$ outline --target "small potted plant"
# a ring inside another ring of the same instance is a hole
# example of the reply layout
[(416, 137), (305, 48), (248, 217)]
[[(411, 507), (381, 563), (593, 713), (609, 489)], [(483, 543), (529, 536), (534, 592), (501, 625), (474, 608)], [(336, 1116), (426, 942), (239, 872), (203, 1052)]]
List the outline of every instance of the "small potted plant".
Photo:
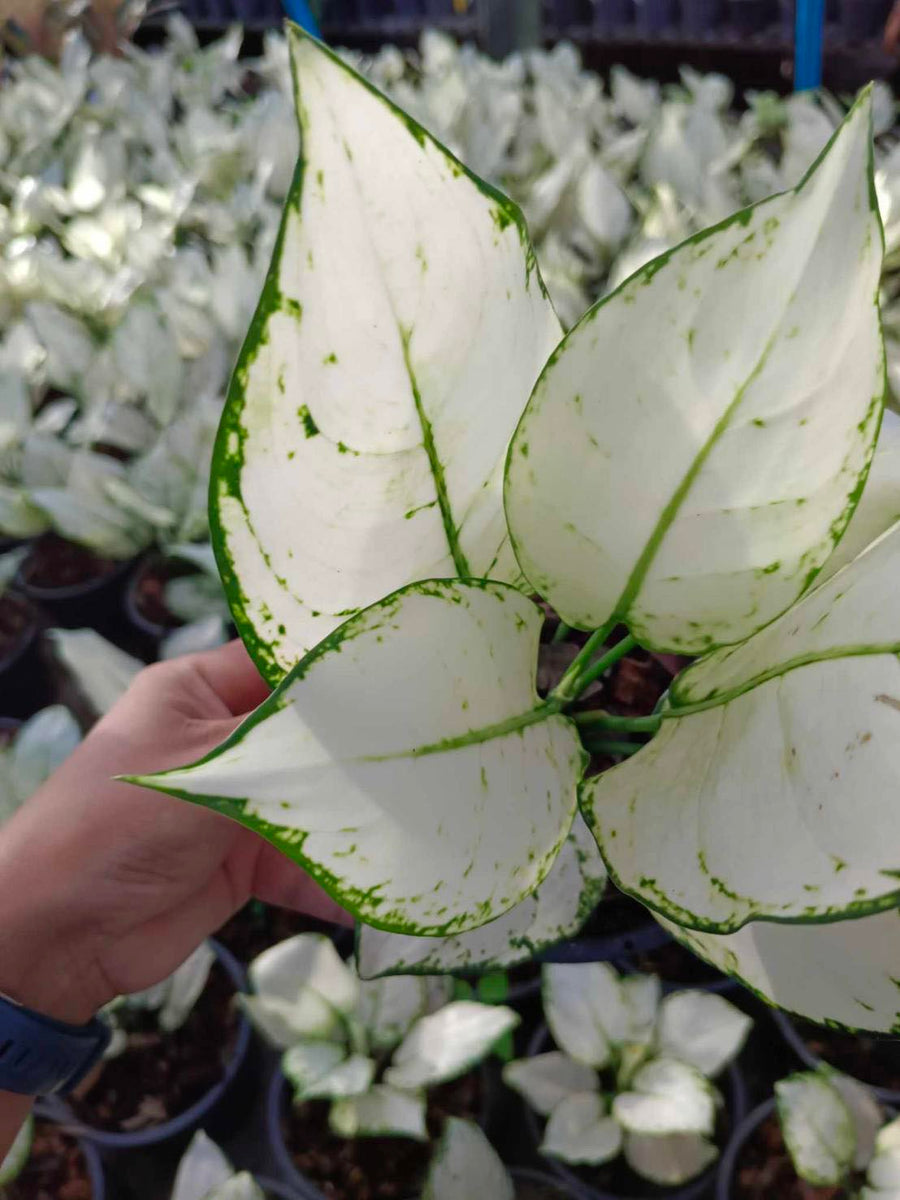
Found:
[[(711, 1080), (721, 1075), (739, 1053), (753, 1022), (721, 996), (699, 991), (674, 992), (662, 1000), (660, 982), (651, 976), (619, 976), (609, 964), (545, 965), (543, 969), (543, 1002), (548, 1026), (537, 1030), (528, 1057), (506, 1065), (503, 1080), (524, 1097), (530, 1127), (540, 1151), (562, 1178), (582, 1194), (595, 1198), (640, 1196), (653, 1187), (673, 1188), (679, 1197), (699, 1196), (709, 1187), (709, 1171), (730, 1124), (737, 1123), (743, 1112), (743, 1089), (735, 1072), (731, 1072), (731, 1103), (728, 1107)], [(542, 1134), (538, 1118), (547, 1120)], [(547, 1049), (551, 1037), (558, 1049)]]
[(223, 1151), (203, 1130), (197, 1130), (178, 1166), (170, 1200), (299, 1200), (297, 1195), (278, 1182), (253, 1177), (248, 1171), (236, 1171)]
[(62, 1200), (66, 1197), (74, 1197), (78, 1200), (104, 1200), (106, 1192), (102, 1167), (97, 1151), (87, 1143), (74, 1137), (59, 1125), (28, 1115), (0, 1167), (0, 1197), (4, 1200), (42, 1200), (46, 1197)]
[(41, 1102), (52, 1115), (65, 1118), (81, 1137), (110, 1151), (130, 1150), (181, 1137), (216, 1114), (246, 1058), (252, 1031), (235, 1007), (234, 999), (246, 985), (244, 973), (234, 958), (222, 947), (211, 941), (200, 946), (168, 979), (146, 991), (114, 1000), (104, 1011), (113, 1028), (113, 1037), (104, 1060), (64, 1102), (51, 1098)]
[(421, 1185), (435, 1139), (448, 1115), (478, 1120), (485, 1112), (487, 1086), (478, 1066), (504, 1036), (520, 1022), (517, 1014), (505, 1006), (450, 999), (452, 984), (445, 978), (398, 976), (376, 981), (361, 981), (349, 964), (343, 962), (328, 937), (303, 933), (265, 951), (250, 966), (251, 993), (239, 998), (242, 1007), (266, 1041), (283, 1052), (280, 1071), (273, 1076), (268, 1103), (269, 1139), (282, 1176), (303, 1194), (315, 1185), (337, 1200), (354, 1200), (357, 1184), (364, 1179), (373, 1190), (391, 1180), (399, 1197), (415, 1194)]
[(884, 1124), (885, 1114), (871, 1091), (850, 1078), (823, 1066), (817, 1070), (794, 1074), (775, 1084), (775, 1097), (756, 1107), (736, 1130), (720, 1164), (716, 1186), (716, 1200), (770, 1200), (773, 1196), (804, 1200), (891, 1200), (900, 1180), (900, 1118)]

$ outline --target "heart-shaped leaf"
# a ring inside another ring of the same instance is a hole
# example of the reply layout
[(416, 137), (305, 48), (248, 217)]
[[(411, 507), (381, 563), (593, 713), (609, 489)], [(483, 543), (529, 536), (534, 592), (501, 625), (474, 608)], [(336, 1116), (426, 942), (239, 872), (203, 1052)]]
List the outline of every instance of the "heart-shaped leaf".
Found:
[[(671, 688), (673, 707), (655, 739), (632, 760), (584, 784), (581, 805), (618, 884), (678, 923), (717, 933), (732, 932), (752, 918), (796, 921), (835, 920), (874, 912), (898, 903), (896, 846), (900, 843), (900, 810), (896, 802), (900, 754), (900, 624), (895, 603), (900, 587), (900, 529), (898, 525), (789, 611), (742, 645), (713, 653), (686, 670)], [(710, 707), (679, 718), (679, 711), (692, 703)]]
[(382, 975), (455, 971), (477, 971), (505, 968), (530, 960), (539, 951), (577, 933), (605, 890), (607, 875), (595, 841), (580, 816), (576, 815), (571, 831), (552, 868), (535, 893), (500, 918), (476, 930), (448, 938), (420, 938), (384, 932), (363, 924), (359, 926), (357, 954), (360, 973), (365, 979)]
[(650, 1040), (659, 1001), (659, 981), (652, 977), (622, 979), (609, 963), (583, 963), (579, 964), (545, 964), (542, 969), (542, 993), (545, 1016), (556, 1043), (574, 1059), (591, 1067), (602, 1068), (610, 1062), (616, 1049), (627, 1043)]
[(439, 576), (489, 577), (512, 582), (520, 575), (508, 543), (501, 501), (502, 465), (509, 441), (539, 372), (562, 332), (541, 282), (523, 220), (516, 206), (469, 173), (448, 151), (324, 46), (288, 27), (303, 148), (263, 296), (234, 375), (214, 453), (211, 520), (219, 564), (237, 626), (263, 674), (272, 684), (349, 615), (411, 581)]
[(522, 1095), (533, 1110), (541, 1115), (549, 1116), (557, 1105), (569, 1095), (599, 1092), (600, 1081), (596, 1071), (559, 1051), (552, 1051), (506, 1064), (503, 1069), (503, 1082)]
[(666, 997), (660, 1006), (657, 1030), (657, 1041), (660, 1052), (693, 1066), (708, 1078), (715, 1078), (739, 1053), (753, 1025), (752, 1019), (720, 995), (699, 990), (677, 991)]
[(401, 1136), (424, 1142), (428, 1140), (425, 1118), (426, 1110), (425, 1099), (421, 1094), (398, 1090), (384, 1085), (376, 1085), (363, 1095), (334, 1101), (329, 1112), (329, 1127), (339, 1137), (351, 1138), (369, 1136)]
[(708, 1136), (714, 1133), (716, 1094), (708, 1080), (695, 1068), (671, 1058), (657, 1058), (645, 1064), (634, 1075), (629, 1090), (616, 1096), (613, 1105), (613, 1117), (629, 1132), (640, 1135), (658, 1136), (671, 1134), (690, 1133)]
[(514, 1185), (501, 1160), (481, 1130), (471, 1123), (451, 1117), (446, 1123), (441, 1141), (433, 1157), (422, 1195), (422, 1200), (470, 1200), (477, 1196), (490, 1197), (490, 1200), (514, 1200)]
[(350, 620), (297, 665), (273, 695), (218, 748), (194, 766), (131, 780), (202, 803), (257, 831), (302, 865), (347, 907), (369, 923), (398, 932), (444, 936), (476, 927), (502, 914), (531, 894), (549, 872), (568, 834), (576, 808), (576, 787), (585, 759), (573, 724), (537, 699), (533, 683), (542, 615), (519, 591), (500, 583), (435, 582), (414, 584)]
[(647, 1135), (629, 1134), (624, 1138), (624, 1156), (630, 1167), (641, 1176), (661, 1186), (670, 1187), (676, 1186), (696, 1177), (716, 1160), (718, 1153), (717, 1147), (699, 1134)]
[(497, 1041), (519, 1024), (519, 1015), (507, 1007), (464, 1001), (455, 1001), (416, 1022), (394, 1054), (384, 1077), (389, 1086), (404, 1089), (427, 1088), (462, 1075), (486, 1056)]
[(617, 1122), (606, 1114), (604, 1099), (600, 1093), (574, 1094), (563, 1099), (554, 1109), (547, 1123), (540, 1149), (541, 1153), (575, 1164), (599, 1165), (615, 1158), (622, 1147), (622, 1131)]
[(877, 300), (883, 243), (871, 172), (870, 101), (864, 97), (854, 108), (819, 162), (798, 189), (733, 216), (644, 267), (582, 320), (547, 364), (511, 444), (506, 473), (505, 506), (516, 555), (528, 579), (570, 625), (593, 629), (619, 619), (649, 648), (688, 653), (744, 639), (791, 605), (822, 566), (849, 521), (865, 479), (884, 403), (884, 360)]
[(775, 1083), (778, 1112), (783, 1135), (796, 1171), (801, 1178), (818, 1187), (839, 1185), (845, 1180), (853, 1164), (856, 1144), (855, 1127), (851, 1113), (838, 1091), (831, 1086), (824, 1074), (804, 1071)]

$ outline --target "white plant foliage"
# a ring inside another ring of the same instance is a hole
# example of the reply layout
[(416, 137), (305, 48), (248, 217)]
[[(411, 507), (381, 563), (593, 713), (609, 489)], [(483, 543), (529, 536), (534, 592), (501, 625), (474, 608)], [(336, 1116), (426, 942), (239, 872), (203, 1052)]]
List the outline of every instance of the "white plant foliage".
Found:
[(659, 1000), (659, 980), (649, 976), (641, 979), (639, 984), (629, 986), (629, 980), (620, 978), (612, 966), (606, 963), (583, 964), (545, 964), (542, 970), (542, 992), (545, 1017), (556, 1042), (570, 1057), (590, 1067), (603, 1068), (609, 1063), (618, 1048), (628, 1043), (646, 1041), (653, 1029)]
[(484, 1058), (499, 1040), (519, 1024), (520, 1018), (515, 1011), (507, 1007), (460, 1000), (448, 1004), (435, 1013), (419, 1019), (393, 1054), (390, 1065), (384, 1075), (385, 1084), (400, 1089), (411, 1090), (430, 1087), (461, 1076)]
[(620, 1125), (607, 1114), (603, 1097), (598, 1093), (577, 1093), (566, 1097), (554, 1108), (549, 1117), (540, 1148), (541, 1153), (575, 1164), (599, 1165), (612, 1160), (618, 1155), (622, 1147), (623, 1134)]
[[(836, 135), (827, 153), (798, 189), (745, 211), (654, 262), (597, 307), (569, 334), (544, 371), (513, 438), (506, 472), (505, 503), (514, 548), (527, 578), (570, 625), (593, 630), (614, 619), (625, 622), (644, 646), (691, 654), (748, 637), (795, 601), (831, 552), (852, 513), (872, 455), (882, 409), (884, 370), (877, 297), (882, 251), (879, 217), (870, 192), (870, 104), (862, 98)], [(735, 343), (730, 307), (741, 297), (742, 337)], [(654, 355), (633, 335), (637, 329), (654, 330)], [(848, 314), (837, 330), (833, 316), (836, 302)], [(629, 480), (644, 479), (640, 494), (631, 496)], [(622, 497), (630, 496), (623, 520)]]
[(433, 1156), (422, 1194), (422, 1200), (469, 1200), (480, 1195), (496, 1200), (514, 1200), (515, 1187), (501, 1160), (483, 1132), (473, 1123), (450, 1117), (446, 1122), (441, 1140)]
[(144, 664), (107, 640), (91, 628), (73, 630), (52, 628), (49, 634), (56, 656), (94, 712), (99, 715), (106, 713), (126, 691)]
[(640, 1067), (631, 1079), (629, 1089), (618, 1094), (613, 1103), (613, 1116), (625, 1130), (638, 1135), (659, 1136), (673, 1134), (696, 1134), (709, 1137), (714, 1130), (717, 1094), (705, 1076), (694, 1067), (673, 1058), (659, 1057)]
[(878, 1135), (884, 1121), (884, 1111), (876, 1098), (868, 1087), (851, 1077), (836, 1071), (827, 1071), (828, 1083), (839, 1093), (850, 1113), (854, 1124), (855, 1146), (853, 1162), (853, 1168), (858, 1171), (866, 1170), (875, 1152)]
[(357, 953), (360, 974), (366, 979), (389, 973), (421, 973), (508, 968), (531, 959), (537, 951), (576, 934), (604, 892), (608, 876), (594, 839), (580, 815), (576, 814), (571, 830), (549, 874), (534, 893), (504, 915), (472, 932), (445, 938), (422, 938), (385, 932), (361, 923)]
[(654, 741), (630, 762), (586, 783), (581, 804), (618, 883), (679, 923), (725, 934), (754, 918), (815, 920), (863, 916), (895, 905), (897, 892), (890, 850), (895, 820), (898, 638), (891, 607), (900, 574), (900, 527), (892, 528), (849, 565), (748, 641), (705, 657), (683, 672), (670, 691), (674, 714), (681, 705), (712, 701), (713, 708), (666, 722)]
[(531, 1108), (542, 1116), (549, 1116), (561, 1101), (572, 1095), (598, 1092), (600, 1085), (599, 1077), (594, 1069), (560, 1051), (552, 1051), (508, 1063), (503, 1067), (503, 1079), (506, 1084), (522, 1095)]
[[(265, 677), (276, 684), (305, 652), (340, 625), (346, 615), (417, 579), (458, 575), (515, 581), (519, 574), (507, 541), (499, 488), (503, 457), (526, 396), (561, 332), (540, 280), (521, 217), (510, 203), (469, 174), (426, 133), (330, 52), (292, 27), (289, 36), (305, 155), (288, 203), (266, 289), (239, 362), (217, 443), (212, 511), (223, 574), (237, 622)], [(285, 522), (276, 514), (286, 503), (306, 513), (303, 522)], [(356, 308), (346, 306), (350, 292), (360, 299)]]
[(659, 1051), (694, 1067), (708, 1078), (714, 1078), (742, 1049), (753, 1023), (750, 1017), (716, 993), (699, 991), (680, 991), (667, 996), (661, 1003), (657, 1023), (657, 1043)]
[(10, 744), (0, 747), (0, 821), (6, 821), (21, 805), (25, 803), (79, 745), (82, 737), (80, 727), (71, 712), (64, 705), (53, 705), (42, 710), (27, 720), (15, 734)]
[[(539, 610), (516, 590), (503, 585), (440, 581), (413, 585), (353, 618), (298, 665), (277, 690), (219, 749), (194, 766), (133, 781), (210, 805), (256, 830), (305, 867), (362, 919), (393, 931), (425, 936), (463, 933), (505, 913), (533, 892), (548, 874), (571, 828), (584, 755), (572, 723), (539, 707), (533, 683), (541, 618)], [(408, 653), (410, 638), (421, 648), (413, 660)], [(433, 820), (444, 805), (453, 818)], [(357, 731), (351, 745), (345, 737), (348, 726)]]
[(206, 987), (216, 956), (210, 944), (203, 941), (170, 976), (145, 990), (118, 997), (104, 1007), (103, 1012), (114, 1033), (105, 1054), (107, 1058), (115, 1057), (127, 1048), (129, 1013), (148, 1011), (154, 1014), (158, 1029), (163, 1033), (172, 1033), (183, 1026)]
[(860, 1194), (861, 1200), (896, 1200), (900, 1193), (900, 1118), (896, 1118), (882, 1127), (875, 1140), (874, 1153), (868, 1165), (866, 1183)]
[(685, 1183), (699, 1175), (715, 1162), (718, 1155), (718, 1148), (707, 1139), (697, 1134), (672, 1134), (659, 1136), (649, 1135), (627, 1134), (624, 1139), (623, 1150), (624, 1156), (630, 1167), (644, 1178), (661, 1186), (675, 1186)]
[(338, 1136), (348, 1138), (372, 1136), (402, 1136), (423, 1142), (429, 1140), (425, 1122), (426, 1105), (423, 1095), (405, 1090), (396, 1089), (384, 1084), (378, 1084), (362, 1095), (338, 1100), (331, 1107), (329, 1115), (330, 1128)]
[(851, 1111), (837, 1090), (831, 1086), (825, 1074), (805, 1072), (787, 1078), (775, 1084), (778, 1113), (784, 1139), (798, 1175), (815, 1186), (836, 1186), (844, 1181), (854, 1164), (856, 1145), (855, 1125)]
[(178, 1166), (170, 1200), (205, 1200), (233, 1178), (234, 1170), (225, 1154), (204, 1131), (198, 1130), (194, 1135)]

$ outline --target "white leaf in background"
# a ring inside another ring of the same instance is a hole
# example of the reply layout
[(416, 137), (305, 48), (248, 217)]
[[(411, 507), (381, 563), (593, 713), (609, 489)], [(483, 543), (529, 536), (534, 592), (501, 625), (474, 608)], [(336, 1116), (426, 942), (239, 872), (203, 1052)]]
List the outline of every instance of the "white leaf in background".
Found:
[(708, 934), (685, 928), (660, 918), (661, 924), (694, 953), (740, 981), (771, 1004), (820, 1023), (831, 1023), (841, 1027), (890, 1033), (900, 1020), (896, 981), (896, 966), (900, 952), (900, 911), (896, 909), (854, 920), (802, 925), (752, 921), (732, 935)]
[(354, 974), (343, 961), (329, 938), (322, 934), (304, 933), (284, 940), (266, 949), (253, 960), (248, 970), (253, 993), (261, 997), (293, 1001), (300, 987), (311, 989), (326, 999), (335, 1010), (346, 1015), (353, 1013), (359, 1000), (359, 983)]
[(473, 1001), (454, 1001), (431, 1015), (420, 1018), (413, 1026), (393, 1055), (390, 1066), (384, 1074), (385, 1083), (395, 1088), (410, 1089), (428, 1087), (461, 1076), (484, 1058), (499, 1039), (518, 1025), (521, 1018), (513, 1010), (503, 1006), (477, 1003)]
[(895, 1200), (900, 1194), (900, 1118), (896, 1118), (882, 1127), (876, 1138), (874, 1156), (869, 1164), (866, 1178), (867, 1186), (861, 1190), (861, 1200)]
[(574, 1164), (599, 1165), (612, 1160), (619, 1154), (622, 1144), (622, 1131), (617, 1122), (606, 1114), (603, 1097), (597, 1092), (589, 1094), (577, 1094), (566, 1097), (554, 1109), (547, 1123), (540, 1149), (541, 1153)]
[(382, 1050), (390, 1049), (399, 1044), (417, 1019), (426, 1013), (428, 1006), (428, 998), (426, 980), (411, 976), (395, 976), (383, 979), (363, 981), (360, 985), (360, 996), (355, 1015), (366, 1031), (368, 1039), (373, 1049)]
[(290, 1083), (297, 1099), (305, 1099), (309, 1088), (314, 1087), (324, 1079), (348, 1057), (343, 1043), (317, 1039), (311, 1040), (298, 1040), (286, 1050), (281, 1059), (281, 1070)]
[(739, 1053), (753, 1025), (752, 1019), (720, 995), (700, 990), (676, 992), (666, 997), (660, 1006), (657, 1030), (657, 1044), (661, 1053), (693, 1066), (708, 1078), (715, 1078)]
[(616, 115), (626, 118), (633, 126), (647, 126), (653, 121), (660, 107), (660, 87), (656, 81), (640, 79), (622, 66), (614, 66), (610, 72), (610, 90)]
[[(509, 438), (536, 377), (559, 337), (559, 325), (543, 290), (516, 207), (470, 176), (426, 134), (321, 45), (292, 30), (289, 39), (298, 85), (305, 168), (292, 191), (264, 298), (240, 359), (217, 443), (213, 521), (225, 582), (241, 633), (269, 681), (276, 683), (307, 649), (338, 626), (345, 615), (416, 579), (462, 575), (514, 581), (519, 576), (505, 534), (499, 478)], [(304, 511), (303, 522), (284, 521), (285, 508)]]
[(428, 1140), (425, 1119), (426, 1106), (424, 1097), (415, 1093), (397, 1090), (386, 1085), (376, 1085), (362, 1096), (338, 1100), (332, 1104), (329, 1113), (329, 1126), (337, 1136), (350, 1138), (364, 1136), (403, 1136), (424, 1142)]
[(17, 732), (11, 749), (3, 754), (8, 757), (8, 778), (11, 786), (10, 809), (2, 814), (4, 819), (11, 815), (11, 809), (25, 803), (76, 748), (81, 740), (81, 731), (74, 717), (64, 705), (53, 705), (42, 710), (25, 722)]
[(490, 1200), (514, 1200), (514, 1185), (501, 1160), (484, 1134), (475, 1124), (451, 1117), (446, 1122), (441, 1140), (433, 1156), (422, 1194), (422, 1200), (470, 1200), (481, 1195)]
[(192, 622), (166, 635), (159, 644), (159, 659), (165, 660), (212, 649), (225, 643), (228, 639), (228, 630), (225, 622), (220, 615), (212, 615)]
[(307, 1085), (302, 1094), (298, 1093), (298, 1099), (332, 1099), (354, 1098), (366, 1094), (370, 1089), (376, 1074), (377, 1064), (371, 1059), (362, 1055), (352, 1055), (323, 1076)]
[(80, 692), (99, 716), (106, 713), (126, 691), (144, 664), (104, 638), (94, 630), (88, 628), (72, 630), (58, 628), (48, 631), (55, 655), (63, 667), (71, 676)]
[(817, 1187), (836, 1186), (844, 1182), (853, 1165), (855, 1154), (855, 1127), (851, 1112), (839, 1093), (830, 1084), (823, 1073), (803, 1072), (775, 1083), (777, 1106), (782, 1133), (798, 1176)]
[(602, 1068), (609, 1062), (614, 1048), (648, 1035), (648, 1000), (654, 1007), (660, 993), (653, 983), (642, 984), (638, 992), (629, 994), (614, 968), (609, 963), (586, 963), (582, 964), (545, 964), (542, 968), (542, 992), (545, 1017), (556, 1044), (573, 1058), (589, 1066)]
[(606, 870), (593, 838), (580, 815), (576, 814), (570, 833), (547, 877), (533, 894), (503, 916), (476, 930), (448, 938), (422, 938), (385, 932), (364, 924), (359, 925), (358, 964), (361, 976), (369, 978), (388, 973), (500, 969), (528, 961), (540, 950), (576, 934), (604, 892), (607, 880)]
[(558, 1050), (507, 1063), (503, 1068), (503, 1080), (506, 1085), (521, 1094), (533, 1110), (543, 1116), (549, 1116), (559, 1103), (569, 1095), (599, 1092), (600, 1082), (597, 1072)]
[(829, 1071), (827, 1075), (828, 1082), (840, 1095), (847, 1107), (853, 1119), (855, 1148), (853, 1166), (855, 1170), (865, 1171), (875, 1151), (877, 1136), (884, 1122), (884, 1111), (870, 1089), (862, 1083), (837, 1071)]
[(208, 1200), (209, 1195), (234, 1177), (234, 1170), (224, 1153), (203, 1130), (198, 1130), (194, 1135), (187, 1150), (179, 1162), (170, 1200)]
[(582, 770), (583, 752), (571, 722), (540, 709), (533, 684), (542, 614), (530, 601), (506, 585), (435, 581), (411, 586), (352, 619), (308, 656), (272, 695), (219, 749), (194, 766), (132, 781), (191, 797), (256, 829), (310, 872), (360, 918), (397, 932), (447, 935), (479, 926), (516, 905), (543, 881), (567, 836), (576, 810), (575, 784)]
[(262, 1189), (249, 1172), (244, 1171), (237, 1174), (223, 1184), (203, 1200), (266, 1200), (266, 1195)]
[(630, 1167), (644, 1178), (661, 1186), (669, 1187), (676, 1186), (696, 1177), (715, 1161), (718, 1156), (718, 1148), (700, 1135), (692, 1134), (649, 1135), (627, 1134), (624, 1140), (624, 1156)]
[(718, 933), (732, 932), (753, 917), (806, 920), (861, 916), (896, 904), (897, 885), (892, 847), (900, 832), (900, 818), (895, 801), (899, 754), (900, 637), (893, 604), (900, 581), (900, 527), (893, 528), (837, 574), (746, 643), (708, 655), (682, 673), (669, 691), (675, 714), (679, 705), (712, 700), (716, 707), (664, 723), (655, 739), (628, 763), (584, 784), (581, 805), (619, 885), (680, 923)]
[(715, 1129), (716, 1093), (706, 1078), (695, 1068), (671, 1058), (657, 1058), (645, 1064), (633, 1075), (629, 1090), (618, 1094), (613, 1101), (613, 1117), (628, 1131), (635, 1134), (655, 1136), (682, 1133), (691, 1133), (710, 1136)]
[(207, 942), (202, 942), (179, 968), (169, 977), (165, 1002), (159, 1014), (158, 1022), (161, 1030), (171, 1032), (181, 1027), (205, 989), (212, 967), (216, 960), (215, 953)]
[[(859, 101), (819, 166), (798, 191), (768, 201), (703, 234), (652, 264), (599, 306), (570, 333), (539, 382), (513, 439), (506, 472), (505, 508), (518, 560), (529, 580), (571, 625), (592, 630), (615, 618), (626, 623), (644, 646), (686, 653), (745, 638), (795, 601), (828, 555), (849, 519), (870, 459), (882, 409), (883, 359), (876, 295), (881, 262), (880, 223), (870, 195), (869, 102)], [(653, 329), (653, 354), (636, 330)], [(736, 319), (742, 324), (738, 343), (730, 335)]]

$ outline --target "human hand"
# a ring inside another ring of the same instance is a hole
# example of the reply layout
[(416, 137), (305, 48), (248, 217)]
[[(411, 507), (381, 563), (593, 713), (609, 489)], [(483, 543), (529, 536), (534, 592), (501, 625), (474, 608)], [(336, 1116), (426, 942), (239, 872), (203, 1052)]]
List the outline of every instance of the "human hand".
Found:
[(215, 931), (252, 896), (334, 921), (347, 916), (306, 874), (251, 831), (204, 808), (114, 780), (114, 775), (156, 771), (196, 760), (222, 741), (269, 693), (240, 642), (148, 667), (67, 761), (0, 831), (0, 991), (39, 1011), (72, 1023), (83, 1023), (114, 996), (146, 988), (169, 975), (204, 938)]
[(887, 21), (885, 27), (883, 38), (884, 49), (888, 54), (896, 55), (900, 46), (900, 0), (895, 0)]

